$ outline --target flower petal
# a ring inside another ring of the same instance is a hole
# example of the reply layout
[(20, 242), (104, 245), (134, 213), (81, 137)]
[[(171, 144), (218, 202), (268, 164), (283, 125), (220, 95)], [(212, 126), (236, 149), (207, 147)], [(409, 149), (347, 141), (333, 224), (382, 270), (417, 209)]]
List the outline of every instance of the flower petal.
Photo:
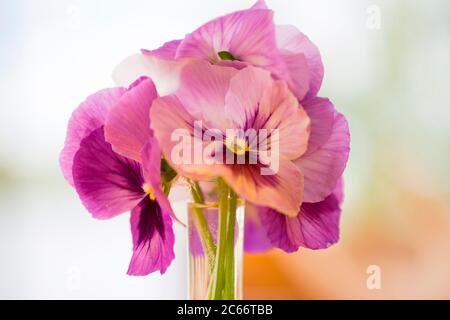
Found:
[(209, 128), (219, 129), (224, 131), (227, 127), (227, 121), (225, 117), (225, 97), (229, 87), (231, 78), (239, 71), (230, 67), (225, 67), (215, 66), (205, 61), (200, 61), (187, 65), (183, 70), (181, 76), (181, 83), (177, 95), (183, 103), (183, 104), (196, 119), (202, 120), (205, 126)]
[(143, 147), (141, 152), (141, 156), (145, 180), (146, 182), (150, 183), (154, 193), (155, 198), (162, 210), (167, 213), (178, 222), (181, 224), (184, 224), (176, 217), (168, 199), (166, 195), (163, 191), (161, 185), (161, 152), (158, 141), (155, 137), (151, 137), (147, 143)]
[(106, 139), (113, 147), (114, 151), (126, 157), (141, 162), (141, 150), (144, 145), (152, 135), (150, 127), (150, 116), (149, 112), (151, 104), (157, 96), (156, 89), (151, 79), (147, 78), (143, 78), (123, 95), (119, 101), (111, 110), (108, 115), (105, 127), (105, 135)]
[[(317, 95), (318, 92), (322, 83), (324, 73), (324, 69), (319, 50), (316, 45), (312, 43), (308, 37), (299, 31), (296, 27), (290, 25), (276, 26), (276, 37), (278, 46), (283, 53), (284, 59), (288, 61), (288, 68), (294, 72), (296, 68), (290, 69), (297, 58), (301, 58), (298, 54), (304, 54), (309, 70), (309, 90), (304, 99), (308, 99)], [(291, 72), (291, 76), (294, 82), (299, 84), (304, 82), (298, 77), (303, 77), (303, 73)]]
[(263, 140), (259, 141), (260, 146), (267, 142), (268, 148), (273, 148), (272, 144), (278, 144), (279, 152), (279, 156), (288, 159), (295, 159), (299, 157), (306, 151), (309, 134), (309, 119), (304, 110), (300, 107), (296, 98), (291, 92), (284, 81), (277, 80), (277, 81), (272, 80), (270, 73), (261, 69), (252, 67), (247, 67), (239, 72), (231, 79), (229, 92), (226, 97), (226, 105), (225, 110), (226, 114), (234, 123), (236, 127), (244, 129), (256, 129), (260, 135), (262, 133), (259, 129), (266, 129), (268, 134), (271, 134), (272, 130), (278, 130), (278, 135), (271, 135), (270, 141)]
[(327, 142), (312, 152), (306, 154), (294, 161), (303, 174), (305, 179), (304, 198), (304, 202), (318, 202), (324, 200), (334, 189), (346, 166), (349, 154), (349, 149), (350, 138), (348, 124), (345, 118), (342, 114), (335, 112), (334, 118), (333, 129)]
[(153, 56), (154, 56), (161, 59), (170, 60), (174, 60), (175, 58), (176, 52), (178, 47), (181, 42), (181, 40), (173, 40), (168, 42), (167, 42), (162, 46), (159, 48), (155, 50), (150, 50), (142, 49), (141, 52), (146, 55)]
[(293, 54), (285, 51), (281, 51), (284, 61), (288, 70), (289, 70), (290, 76), (287, 80), (291, 89), (296, 96), (300, 101), (304, 99), (310, 87), (310, 70), (305, 57), (303, 53)]
[(250, 8), (253, 9), (268, 9), (268, 8), (264, 0), (259, 0)]
[(262, 224), (258, 214), (258, 208), (254, 204), (247, 202), (245, 208), (245, 221), (244, 244), (244, 248), (246, 252), (255, 253), (264, 252), (272, 248), (269, 238), (267, 236), (265, 228)]
[(130, 56), (120, 63), (115, 69), (112, 76), (115, 82), (120, 85), (125, 86), (142, 76), (149, 77), (153, 80), (159, 94), (166, 95), (174, 92), (178, 88), (180, 71), (187, 62), (184, 60), (178, 61), (159, 58), (155, 55), (141, 54), (137, 54)]
[(73, 171), (74, 184), (82, 202), (89, 212), (97, 219), (106, 219), (111, 218), (123, 212), (131, 210), (144, 196), (142, 185), (144, 181), (139, 163), (121, 156), (113, 151), (111, 145), (105, 141), (103, 126), (94, 131), (80, 143), (80, 148), (74, 158)]
[(303, 203), (300, 212), (297, 217), (287, 217), (278, 213), (275, 210), (267, 208), (260, 208), (259, 214), (262, 222), (266, 229), (272, 245), (282, 249), (287, 252), (292, 252), (297, 251), (299, 247), (304, 247), (312, 249), (324, 249), (335, 243), (339, 240), (339, 222), (341, 210), (339, 201), (335, 192), (322, 201), (317, 203)]
[(174, 235), (172, 227), (172, 221), (168, 213), (163, 210), (156, 201), (152, 201), (149, 197), (144, 197), (132, 211), (130, 220), (133, 239), (133, 255), (127, 272), (129, 275), (142, 276), (147, 275), (155, 271), (159, 270), (163, 275), (174, 258)]
[(222, 176), (233, 189), (238, 194), (246, 200), (258, 205), (270, 207), (289, 216), (295, 216), (298, 214), (303, 197), (303, 177), (301, 173), (291, 161), (279, 159), (279, 169), (275, 170), (273, 175), (262, 175), (259, 166), (250, 164), (242, 165), (222, 166), (216, 169), (217, 175)]
[(238, 60), (250, 63), (255, 66), (264, 68), (272, 72), (281, 78), (287, 75), (287, 71), (276, 44), (275, 35), (275, 28), (273, 22), (273, 12), (266, 9), (250, 9), (229, 14), (215, 19), (205, 24), (187, 36), (182, 42), (178, 48), (176, 58), (186, 58), (205, 59), (212, 63), (216, 63), (220, 61), (219, 52), (227, 51)]
[(108, 111), (115, 105), (126, 90), (125, 88), (112, 88), (102, 90), (90, 96), (75, 110), (70, 118), (64, 147), (60, 155), (60, 165), (65, 178), (73, 187), (73, 178), (72, 174), (73, 160), (75, 154), (79, 149), (81, 141), (96, 129), (104, 125)]
[(305, 102), (302, 102), (303, 107), (311, 121), (311, 131), (310, 136), (308, 142), (308, 148), (306, 154), (312, 153), (327, 142), (331, 134), (332, 133), (335, 115), (335, 109), (333, 105), (329, 99), (317, 97), (315, 97)]
[[(177, 96), (171, 95), (156, 99), (153, 104), (150, 113), (152, 121), (151, 125), (155, 135), (161, 147), (162, 152), (165, 158), (176, 171), (181, 175), (197, 180), (205, 180), (217, 176), (218, 164), (205, 165), (202, 151), (206, 148), (201, 136), (195, 135), (195, 122), (194, 118), (181, 102)], [(202, 135), (202, 128), (198, 128), (199, 133)]]

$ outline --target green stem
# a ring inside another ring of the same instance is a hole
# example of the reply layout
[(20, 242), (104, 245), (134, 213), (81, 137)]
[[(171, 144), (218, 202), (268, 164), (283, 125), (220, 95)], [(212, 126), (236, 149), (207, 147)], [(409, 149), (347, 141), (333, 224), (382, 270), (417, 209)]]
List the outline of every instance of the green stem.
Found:
[[(200, 234), (201, 241), (205, 252), (208, 258), (208, 263), (210, 268), (210, 272), (213, 272), (214, 268), (216, 252), (216, 246), (203, 211), (203, 208), (197, 207), (194, 206), (193, 211), (195, 216), (196, 226)], [(191, 192), (195, 203), (203, 205), (205, 204), (205, 201), (203, 193), (197, 181), (191, 183)]]
[(225, 299), (234, 299), (235, 283), (235, 263), (234, 258), (235, 248), (234, 244), (235, 238), (235, 224), (236, 220), (237, 200), (237, 196), (235, 192), (230, 189), (229, 198), (229, 212), (228, 217), (227, 244), (225, 272), (226, 283), (225, 284)]
[(237, 200), (237, 196), (222, 179), (218, 179), (219, 189), (219, 220), (217, 244), (216, 260), (209, 291), (208, 298), (213, 300), (226, 299), (234, 299), (235, 284), (234, 277), (234, 231), (236, 218)]
[(226, 253), (227, 225), (228, 201), (228, 187), (222, 179), (218, 179), (219, 189), (219, 219), (217, 239), (217, 248), (215, 266), (211, 282), (211, 294), (210, 298), (214, 300), (218, 300), (222, 298), (224, 286), (225, 253)]

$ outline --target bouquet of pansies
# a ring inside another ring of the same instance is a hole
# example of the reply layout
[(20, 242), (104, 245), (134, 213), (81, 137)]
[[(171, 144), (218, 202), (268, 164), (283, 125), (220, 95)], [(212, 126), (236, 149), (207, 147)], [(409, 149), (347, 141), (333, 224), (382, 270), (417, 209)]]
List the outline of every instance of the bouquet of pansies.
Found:
[(126, 59), (118, 66), (113, 75), (118, 87), (101, 90), (87, 98), (74, 112), (69, 122), (65, 144), (60, 157), (60, 163), (65, 179), (74, 187), (87, 210), (97, 219), (108, 219), (125, 212), (131, 212), (131, 229), (133, 241), (133, 252), (128, 271), (129, 275), (144, 276), (156, 271), (165, 272), (174, 258), (174, 240), (173, 223), (181, 223), (168, 200), (172, 190), (187, 187), (192, 196), (188, 200), (191, 268), (203, 282), (190, 297), (205, 299), (231, 299), (240, 297), (239, 246), (249, 252), (260, 252), (275, 247), (291, 253), (302, 247), (313, 249), (327, 248), (338, 241), (340, 208), (343, 198), (342, 175), (349, 156), (349, 131), (347, 121), (328, 99), (317, 96), (322, 82), (324, 70), (318, 48), (294, 26), (274, 26), (272, 12), (263, 1), (258, 1), (253, 7), (217, 18), (205, 24), (182, 39), (168, 42), (156, 50), (145, 50)]

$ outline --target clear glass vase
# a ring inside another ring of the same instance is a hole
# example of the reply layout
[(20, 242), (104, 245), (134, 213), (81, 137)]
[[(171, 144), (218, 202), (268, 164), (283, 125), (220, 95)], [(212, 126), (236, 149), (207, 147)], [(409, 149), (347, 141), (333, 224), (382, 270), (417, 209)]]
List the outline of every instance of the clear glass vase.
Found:
[(244, 229), (244, 204), (238, 201), (224, 210), (217, 202), (210, 204), (188, 203), (188, 255), (189, 281), (188, 286), (190, 300), (242, 300), (242, 273)]

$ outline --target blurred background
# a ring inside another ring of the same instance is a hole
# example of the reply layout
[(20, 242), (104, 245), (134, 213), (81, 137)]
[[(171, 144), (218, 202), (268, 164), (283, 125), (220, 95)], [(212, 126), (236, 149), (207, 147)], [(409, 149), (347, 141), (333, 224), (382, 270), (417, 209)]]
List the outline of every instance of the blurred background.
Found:
[[(310, 37), (320, 48), (325, 66), (325, 78), (320, 94), (329, 97), (348, 118), (352, 136), (350, 160), (345, 175), (346, 198), (341, 223), (341, 241), (325, 251), (301, 250), (291, 255), (275, 250), (266, 254), (245, 256), (244, 264), (244, 297), (250, 299), (351, 299), (450, 298), (450, 93), (448, 79), (450, 68), (450, 3), (446, 0), (425, 1), (391, 0), (291, 0), (267, 0), (278, 24), (294, 24)], [(67, 122), (72, 112), (85, 97), (101, 88), (113, 86), (110, 75), (114, 67), (125, 57), (143, 48), (155, 48), (168, 40), (180, 38), (211, 18), (252, 5), (253, 0), (201, 1), (173, 1), (131, 0), (127, 1), (85, 0), (0, 1), (0, 298), (51, 299), (110, 299), (179, 299), (186, 298), (186, 231), (177, 226), (176, 259), (165, 275), (154, 274), (144, 278), (129, 277), (125, 275), (131, 253), (131, 237), (127, 214), (106, 222), (93, 220), (80, 203), (76, 194), (63, 179), (58, 164), (59, 153), (63, 146)]]

